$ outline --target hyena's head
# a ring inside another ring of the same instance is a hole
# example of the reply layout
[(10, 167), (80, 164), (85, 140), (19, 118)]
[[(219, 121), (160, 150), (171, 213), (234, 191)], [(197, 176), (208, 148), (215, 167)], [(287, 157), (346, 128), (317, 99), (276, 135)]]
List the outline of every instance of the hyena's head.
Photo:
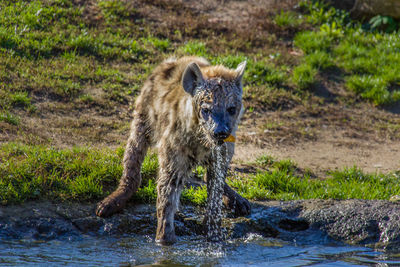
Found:
[(184, 90), (192, 96), (194, 109), (199, 122), (200, 129), (208, 144), (212, 146), (221, 145), (227, 137), (231, 134), (235, 127), (242, 107), (242, 79), (247, 62), (241, 62), (235, 70), (231, 70), (220, 66), (215, 66), (205, 67), (204, 76), (198, 64), (192, 61), (186, 68), (182, 77), (182, 83)]

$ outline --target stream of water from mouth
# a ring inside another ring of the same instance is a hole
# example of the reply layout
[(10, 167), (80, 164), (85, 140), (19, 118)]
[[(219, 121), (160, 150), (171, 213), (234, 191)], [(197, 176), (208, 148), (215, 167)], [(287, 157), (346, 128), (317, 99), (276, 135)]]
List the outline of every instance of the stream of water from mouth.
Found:
[(207, 240), (212, 241), (220, 241), (224, 239), (221, 226), (222, 220), (222, 201), (223, 189), (226, 171), (226, 146), (224, 145), (222, 146), (217, 146), (212, 152), (212, 168), (208, 170), (207, 191), (207, 205), (205, 217), (206, 232)]

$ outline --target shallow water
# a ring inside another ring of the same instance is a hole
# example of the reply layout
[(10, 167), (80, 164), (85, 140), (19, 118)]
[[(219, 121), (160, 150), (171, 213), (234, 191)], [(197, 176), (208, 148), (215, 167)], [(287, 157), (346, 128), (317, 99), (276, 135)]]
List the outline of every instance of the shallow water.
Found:
[(329, 243), (321, 245), (300, 245), (295, 242), (287, 242), (276, 239), (264, 238), (255, 234), (251, 234), (245, 238), (214, 244), (206, 243), (202, 238), (179, 238), (175, 245), (168, 247), (164, 247), (157, 245), (152, 237), (143, 236), (114, 238), (106, 237), (83, 236), (61, 240), (40, 241), (34, 240), (0, 240), (0, 266), (31, 265), (43, 266), (58, 265), (114, 266), (118, 265), (123, 266), (135, 265), (178, 266), (287, 266), (357, 266), (361, 265), (382, 266), (400, 266), (400, 254), (378, 251), (363, 247), (358, 247)]

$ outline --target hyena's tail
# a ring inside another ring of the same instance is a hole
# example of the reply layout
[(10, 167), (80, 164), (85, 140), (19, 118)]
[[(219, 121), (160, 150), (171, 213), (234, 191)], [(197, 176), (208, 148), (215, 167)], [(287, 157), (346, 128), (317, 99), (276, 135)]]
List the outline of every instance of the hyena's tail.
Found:
[(110, 195), (98, 204), (96, 211), (96, 215), (103, 217), (109, 216), (123, 209), (124, 205), (129, 199), (138, 189), (141, 183), (141, 165), (145, 157), (149, 144), (147, 121), (144, 115), (135, 112), (130, 134), (124, 155), (123, 164), (124, 169), (118, 188)]

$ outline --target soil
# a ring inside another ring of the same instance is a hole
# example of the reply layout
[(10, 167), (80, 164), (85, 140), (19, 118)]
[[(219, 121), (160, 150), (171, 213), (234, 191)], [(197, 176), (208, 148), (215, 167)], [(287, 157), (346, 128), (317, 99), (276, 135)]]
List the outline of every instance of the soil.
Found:
[(400, 154), (400, 144), (396, 142), (379, 143), (347, 138), (337, 138), (328, 133), (324, 133), (324, 136), (316, 141), (300, 142), (296, 145), (287, 145), (271, 144), (263, 148), (252, 144), (237, 144), (234, 160), (241, 162), (246, 161), (252, 161), (256, 158), (263, 155), (270, 155), (280, 160), (290, 158), (302, 169), (309, 169), (316, 175), (321, 178), (325, 177), (329, 171), (340, 170), (344, 168), (356, 166), (366, 172), (375, 173), (386, 173), (400, 169), (400, 163), (397, 159)]
[[(350, 109), (341, 104), (337, 104), (317, 107), (319, 111), (317, 116), (312, 116), (310, 110), (304, 107), (298, 107), (291, 110), (267, 112), (258, 116), (252, 115), (247, 116), (239, 129), (235, 157), (236, 163), (253, 161), (258, 157), (264, 155), (270, 155), (280, 160), (289, 158), (296, 162), (299, 168), (311, 170), (318, 177), (326, 177), (328, 171), (356, 166), (367, 172), (385, 173), (400, 170), (400, 146), (398, 133), (391, 130), (389, 125), (399, 125), (399, 118), (397, 114), (375, 108), (365, 104)], [(266, 129), (265, 125), (269, 123), (274, 126)]]
[[(301, 169), (309, 169), (319, 177), (325, 177), (327, 170), (341, 169), (355, 165), (368, 172), (386, 172), (400, 170), (400, 105), (384, 109), (375, 107), (358, 99), (344, 89), (342, 75), (334, 70), (319, 77), (319, 86), (310, 90), (309, 100), (293, 100), (283, 97), (275, 97), (272, 104), (260, 103), (254, 98), (245, 98), (245, 105), (248, 109), (239, 129), (236, 153), (234, 160), (236, 164), (254, 161), (259, 155), (271, 155), (280, 159), (293, 159)], [(217, 32), (227, 38), (227, 45), (236, 42), (237, 51), (266, 54), (279, 51), (286, 62), (296, 62), (301, 53), (293, 47), (292, 38), (298, 29), (281, 29), (274, 24), (270, 18), (281, 9), (296, 9), (297, 0), (278, 1), (274, 0), (226, 1), (190, 1), (173, 0), (152, 2), (139, 0), (132, 2), (137, 16), (141, 18), (154, 29), (153, 35), (164, 35), (174, 42), (183, 42), (187, 38), (202, 38), (213, 51), (223, 51), (219, 42)], [(79, 145), (88, 145), (96, 147), (118, 147), (127, 140), (132, 111), (132, 104), (120, 104), (104, 108), (100, 106), (88, 107), (76, 101), (72, 108), (67, 104), (48, 98), (42, 99), (38, 96), (33, 96), (33, 102), (39, 111), (34, 116), (22, 112), (18, 115), (24, 119), (24, 125), (17, 127), (0, 121), (0, 142), (19, 141), (30, 143), (43, 143), (63, 147)], [(100, 23), (92, 19), (98, 11), (94, 5), (85, 5), (87, 20), (96, 26)], [(172, 32), (176, 29), (183, 33), (182, 39), (177, 41)]]

